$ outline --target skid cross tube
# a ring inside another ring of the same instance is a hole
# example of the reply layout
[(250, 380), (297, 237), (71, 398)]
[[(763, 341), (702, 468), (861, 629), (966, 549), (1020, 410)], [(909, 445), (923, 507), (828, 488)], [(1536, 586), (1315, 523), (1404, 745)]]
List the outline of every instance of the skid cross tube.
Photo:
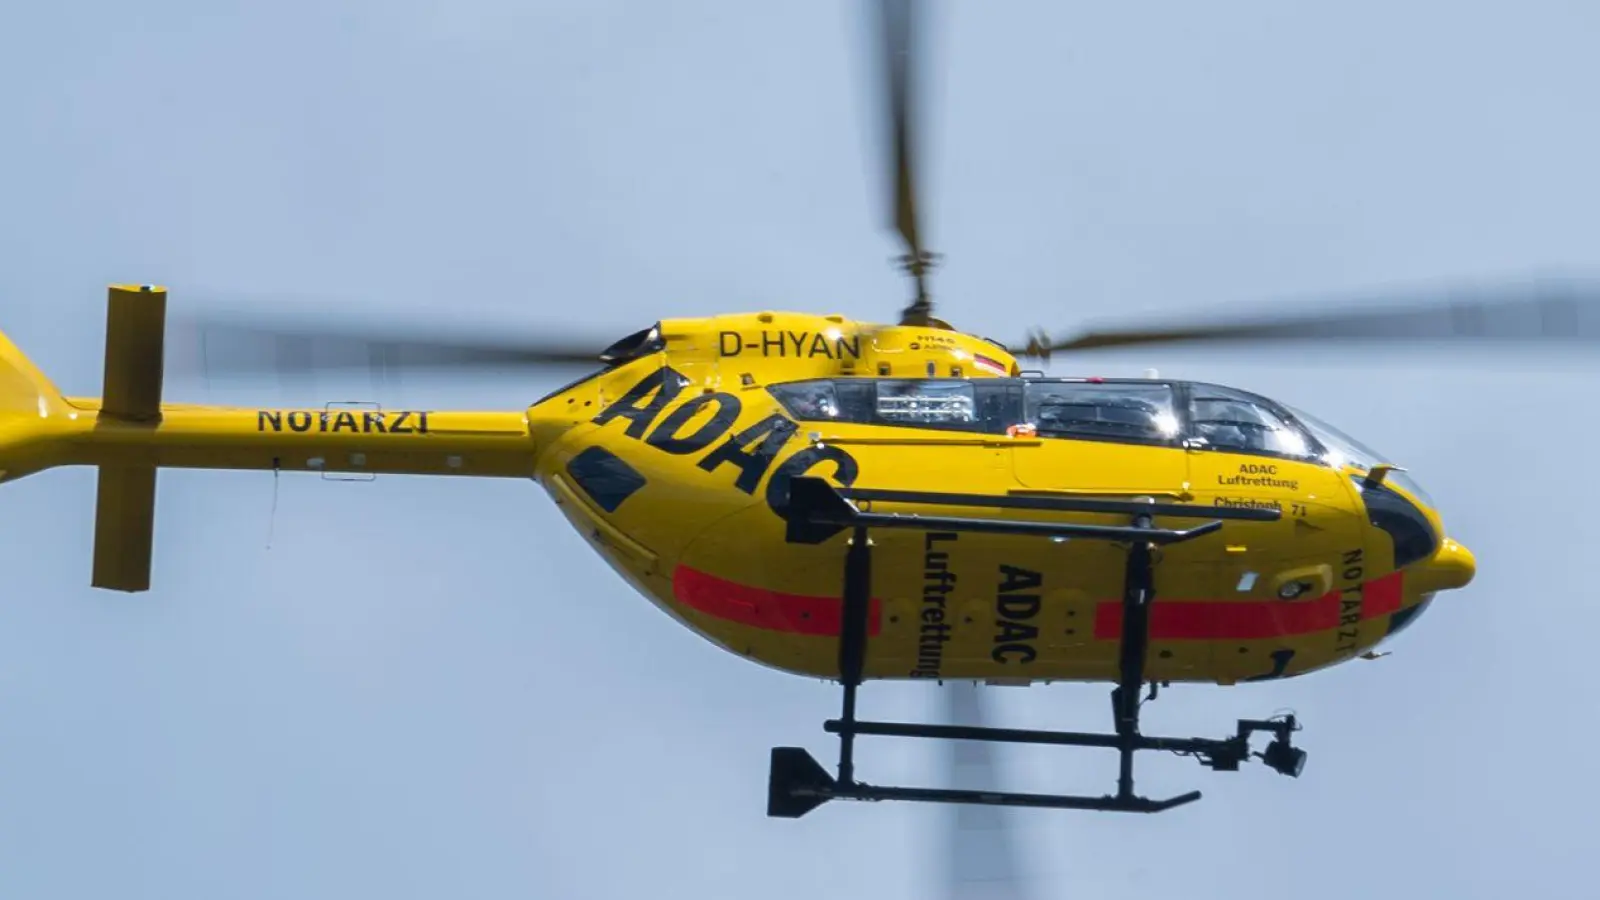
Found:
[[(870, 801), (889, 800), (1151, 813), (1163, 811), (1201, 799), (1198, 790), (1158, 801), (1134, 793), (1133, 758), (1139, 750), (1160, 750), (1193, 755), (1215, 770), (1235, 770), (1250, 756), (1249, 737), (1257, 731), (1271, 731), (1286, 748), (1295, 721), (1240, 721), (1234, 737), (1219, 739), (1149, 737), (1139, 733), (1140, 698), (1148, 649), (1149, 608), (1154, 599), (1154, 546), (1191, 540), (1219, 530), (1224, 517), (1262, 521), (1278, 518), (1273, 510), (1206, 510), (1174, 504), (1147, 504), (1030, 497), (989, 497), (864, 489), (837, 489), (818, 478), (795, 478), (791, 484), (785, 511), (792, 540), (815, 542), (846, 528), (851, 530), (845, 561), (838, 662), (843, 691), (841, 717), (823, 725), (840, 740), (837, 776), (830, 775), (804, 748), (773, 748), (769, 779), (768, 816), (796, 818), (832, 799)], [(1114, 734), (1102, 734), (858, 721), (855, 710), (867, 652), (872, 527), (1079, 537), (1127, 543), (1128, 553), (1122, 598), (1123, 630), (1120, 643), (1118, 683), (1112, 693)], [(1116, 794), (1101, 796), (1056, 795), (870, 785), (854, 779), (854, 752), (856, 735), (911, 737), (1111, 748), (1119, 752), (1119, 774)], [(859, 500), (1130, 514), (1130, 523), (1118, 526), (862, 512), (851, 499)], [(1212, 520), (1182, 531), (1157, 528), (1153, 517), (1162, 513), (1181, 516), (1217, 515)]]

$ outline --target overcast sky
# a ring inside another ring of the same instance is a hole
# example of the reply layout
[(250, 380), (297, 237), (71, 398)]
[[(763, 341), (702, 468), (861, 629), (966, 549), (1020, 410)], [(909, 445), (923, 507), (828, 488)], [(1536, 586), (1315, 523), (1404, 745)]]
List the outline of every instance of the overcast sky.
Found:
[[(0, 895), (33, 898), (296, 898), (929, 897), (943, 868), (938, 808), (834, 804), (794, 823), (763, 818), (768, 747), (801, 743), (831, 761), (836, 689), (744, 663), (681, 629), (617, 579), (532, 484), (387, 478), (363, 485), (254, 473), (163, 472), (152, 592), (132, 597), (89, 589), (94, 472), (61, 469), (0, 488)], [(541, 329), (583, 322), (614, 338), (663, 317), (779, 307), (889, 318), (905, 299), (892, 255), (858, 2), (296, 1), (264, 4), (152, 1), (22, 4), (6, 12), (0, 70), (0, 326), (71, 394), (98, 394), (108, 281), (166, 282), (173, 307), (231, 297), (284, 297)], [(1590, 3), (1095, 3), (936, 3), (925, 189), (931, 243), (949, 257), (934, 286), (955, 325), (1004, 339), (1043, 326), (1388, 287), (1600, 269), (1597, 11)], [(1124, 353), (1056, 363), (1056, 372), (1169, 374), (1235, 383), (1318, 413), (1404, 464), (1441, 503), (1449, 530), (1479, 555), (1477, 582), (1437, 603), (1383, 658), (1276, 684), (1167, 690), (1145, 715), (1150, 732), (1221, 736), (1236, 718), (1296, 709), (1312, 759), (1298, 782), (1257, 767), (1217, 775), (1176, 757), (1146, 759), (1140, 788), (1158, 796), (1200, 787), (1205, 801), (1155, 818), (1023, 813), (1024, 862), (1038, 897), (1219, 897), (1290, 890), (1297, 898), (1593, 896), (1594, 719), (1590, 666), (1600, 615), (1586, 559), (1599, 535), (1588, 416), (1600, 369), (1576, 358), (1299, 350), (1256, 355)], [(276, 403), (339, 400), (517, 409), (556, 381), (407, 382), (376, 394), (358, 380), (291, 395), (275, 384), (170, 385), (168, 400)], [(1008, 725), (1086, 729), (1109, 725), (1104, 687), (1055, 686), (1000, 694)], [(1012, 788), (1099, 793), (1115, 784), (1114, 756), (1048, 750), (1010, 754)], [(865, 740), (861, 777), (924, 784), (938, 777), (933, 747)], [(862, 694), (865, 714), (899, 719), (931, 712), (926, 688), (873, 686)]]

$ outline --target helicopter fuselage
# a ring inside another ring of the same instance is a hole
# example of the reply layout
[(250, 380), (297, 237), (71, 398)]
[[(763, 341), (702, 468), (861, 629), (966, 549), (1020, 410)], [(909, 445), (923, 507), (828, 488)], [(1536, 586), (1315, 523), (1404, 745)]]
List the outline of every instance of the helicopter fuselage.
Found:
[[(621, 575), (678, 621), (732, 652), (791, 673), (836, 678), (846, 532), (812, 544), (786, 538), (788, 487), (797, 476), (821, 476), (841, 485), (910, 492), (995, 496), (1142, 498), (1206, 509), (1272, 509), (1277, 521), (1231, 521), (1217, 534), (1160, 549), (1150, 627), (1149, 680), (1225, 683), (1297, 675), (1364, 654), (1415, 618), (1437, 591), (1467, 584), (1475, 563), (1420, 498), (1389, 484), (1364, 484), (1362, 468), (1331, 465), (1310, 432), (1263, 441), (1261, 424), (1213, 417), (1203, 410), (1254, 410), (1294, 430), (1293, 416), (1264, 398), (1217, 386), (1165, 381), (1022, 377), (1009, 357), (976, 374), (935, 355), (963, 358), (961, 349), (908, 341), (899, 366), (850, 357), (849, 340), (822, 328), (752, 322), (696, 332), (719, 335), (709, 354), (673, 354), (675, 328), (660, 328), (652, 350), (542, 401), (528, 412), (541, 452), (536, 476), (572, 523)], [(865, 677), (1035, 681), (1116, 679), (1120, 630), (1125, 551), (1107, 542), (933, 530), (875, 531)], [(923, 504), (914, 509), (879, 502), (875, 511), (961, 516), (973, 510)], [(1111, 514), (1083, 513), (1073, 521), (1122, 525)], [(1060, 514), (1031, 513), (1023, 518), (1060, 522)]]
[[(107, 393), (100, 399), (66, 398), (12, 345), (0, 339), (0, 482), (61, 464), (99, 467), (94, 585), (124, 591), (148, 590), (156, 469), (174, 467), (535, 479), (612, 566), (662, 610), (727, 650), (783, 671), (837, 677), (848, 532), (796, 539), (789, 491), (798, 477), (922, 497), (915, 509), (881, 493), (873, 512), (972, 517), (971, 498), (1068, 498), (1157, 504), (1199, 520), (1226, 510), (1272, 510), (1270, 520), (1229, 520), (1221, 530), (1156, 550), (1147, 679), (1225, 683), (1297, 675), (1361, 655), (1413, 620), (1437, 592), (1466, 585), (1474, 574), (1473, 556), (1451, 539), (1420, 488), (1332, 429), (1256, 395), (1215, 385), (1157, 380), (1061, 379), (1023, 372), (999, 345), (943, 327), (872, 326), (831, 316), (764, 313), (668, 321), (619, 341), (602, 356), (606, 366), (519, 412), (387, 410), (370, 403), (295, 410), (163, 404), (145, 359), (108, 352)], [(1118, 673), (1126, 550), (1112, 541), (938, 528), (874, 530), (863, 676), (877, 679), (1114, 680)], [(153, 289), (113, 288), (112, 318), (136, 313), (112, 333), (139, 348), (161, 326)], [(1116, 513), (1023, 508), (1005, 514), (1014, 521), (1126, 526)]]

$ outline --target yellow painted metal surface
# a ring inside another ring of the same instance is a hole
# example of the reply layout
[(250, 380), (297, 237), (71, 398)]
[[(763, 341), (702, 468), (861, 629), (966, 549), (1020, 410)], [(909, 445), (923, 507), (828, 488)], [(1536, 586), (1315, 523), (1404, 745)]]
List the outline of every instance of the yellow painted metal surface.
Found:
[[(342, 406), (297, 409), (216, 407), (162, 403), (157, 417), (102, 416), (103, 400), (63, 398), (9, 341), (0, 342), (0, 480), (58, 465), (93, 465), (124, 473), (167, 467), (533, 478), (542, 484), (572, 523), (628, 582), (674, 618), (727, 650), (788, 672), (835, 676), (846, 532), (814, 544), (787, 542), (782, 509), (790, 479), (807, 474), (861, 487), (1006, 496), (1150, 496), (1207, 509), (1261, 505), (1283, 511), (1278, 522), (1227, 521), (1221, 532), (1159, 550), (1148, 679), (1223, 683), (1300, 674), (1356, 657), (1378, 643), (1406, 611), (1470, 581), (1476, 564), (1467, 550), (1448, 538), (1432, 557), (1396, 572), (1390, 536), (1369, 522), (1350, 474), (1324, 465), (1201, 449), (850, 423), (798, 421), (767, 390), (774, 384), (814, 378), (1015, 377), (1016, 361), (991, 342), (945, 330), (871, 326), (837, 317), (762, 313), (662, 322), (664, 350), (613, 366), (523, 411), (475, 412)], [(1125, 551), (1105, 541), (875, 530), (867, 671), (871, 678), (990, 678), (1026, 681), (1115, 680)], [(95, 581), (135, 591), (149, 574), (109, 552)], [(144, 515), (134, 475), (126, 474), (101, 501)], [(1017, 511), (1009, 518), (1125, 525), (1112, 515)], [(874, 510), (973, 517), (994, 511), (878, 503)], [(1437, 533), (1446, 534), (1435, 512), (1426, 511)]]

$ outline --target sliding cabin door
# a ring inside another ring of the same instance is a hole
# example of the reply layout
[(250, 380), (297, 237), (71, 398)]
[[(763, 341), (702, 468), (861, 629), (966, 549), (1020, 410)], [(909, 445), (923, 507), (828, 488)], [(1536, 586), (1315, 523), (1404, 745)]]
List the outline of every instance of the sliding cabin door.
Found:
[(1013, 469), (1021, 488), (1061, 494), (1118, 498), (1149, 496), (1170, 501), (1179, 499), (1187, 489), (1189, 460), (1179, 438), (1179, 421), (1173, 387), (1162, 383), (1136, 382), (1035, 381), (1026, 383), (1022, 403), (1022, 429), (1013, 451)]

